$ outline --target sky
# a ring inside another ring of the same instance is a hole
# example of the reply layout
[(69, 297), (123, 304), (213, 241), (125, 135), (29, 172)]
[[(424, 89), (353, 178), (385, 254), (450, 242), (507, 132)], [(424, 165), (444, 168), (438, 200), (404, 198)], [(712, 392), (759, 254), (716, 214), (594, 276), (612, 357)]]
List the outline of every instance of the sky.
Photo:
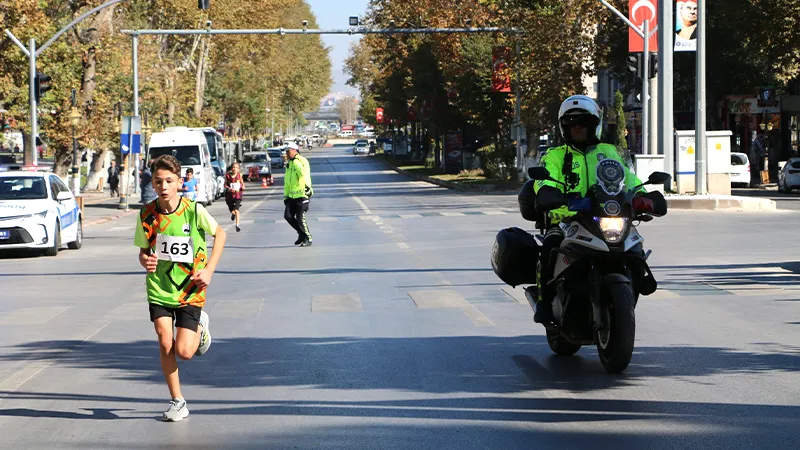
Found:
[[(350, 16), (363, 16), (366, 12), (369, 0), (306, 0), (309, 4), (321, 29), (347, 29)], [(326, 46), (331, 47), (330, 55), (332, 63), (332, 70), (333, 84), (331, 88), (331, 93), (342, 92), (358, 95), (358, 91), (354, 88), (345, 84), (349, 77), (343, 72), (344, 62), (348, 55), (350, 45), (360, 39), (360, 35), (323, 35), (322, 39)]]

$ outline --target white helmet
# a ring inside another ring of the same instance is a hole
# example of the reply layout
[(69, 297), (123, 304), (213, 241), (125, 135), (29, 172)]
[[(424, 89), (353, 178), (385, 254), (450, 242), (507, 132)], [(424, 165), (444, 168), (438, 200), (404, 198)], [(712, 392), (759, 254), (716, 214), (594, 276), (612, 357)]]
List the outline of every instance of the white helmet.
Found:
[(602, 115), (599, 107), (595, 101), (586, 95), (573, 95), (564, 100), (561, 105), (558, 114), (558, 125), (562, 135), (566, 141), (570, 138), (564, 129), (562, 122), (562, 117), (574, 115), (584, 115), (589, 114), (597, 119), (595, 134), (598, 140), (602, 137)]

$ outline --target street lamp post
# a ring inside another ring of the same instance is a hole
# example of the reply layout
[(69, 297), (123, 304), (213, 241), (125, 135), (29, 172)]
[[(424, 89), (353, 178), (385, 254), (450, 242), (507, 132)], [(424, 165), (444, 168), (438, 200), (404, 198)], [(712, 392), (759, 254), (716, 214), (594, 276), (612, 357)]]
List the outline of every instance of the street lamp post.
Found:
[[(78, 148), (76, 134), (76, 130), (80, 122), (82, 117), (76, 106), (76, 92), (74, 88), (72, 91), (72, 108), (68, 118), (72, 128), (73, 160), (72, 174), (73, 178), (73, 193), (76, 199), (82, 198), (80, 192), (80, 164), (78, 152)], [(77, 200), (80, 206), (82, 207), (82, 200)]]
[(143, 124), (142, 129), (144, 142), (143, 142), (145, 153), (144, 163), (145, 165), (149, 164), (150, 157), (149, 154), (149, 145), (147, 139), (148, 134), (152, 128), (149, 124), (148, 112), (147, 109), (143, 109)]

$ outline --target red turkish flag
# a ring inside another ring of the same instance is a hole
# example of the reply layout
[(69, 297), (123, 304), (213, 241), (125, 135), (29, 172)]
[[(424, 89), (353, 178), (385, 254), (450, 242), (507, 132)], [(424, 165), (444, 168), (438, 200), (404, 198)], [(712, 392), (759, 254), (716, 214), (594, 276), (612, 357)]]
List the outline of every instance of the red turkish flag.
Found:
[(384, 109), (382, 108), (376, 108), (376, 122), (382, 124), (384, 121)]
[[(645, 20), (649, 20), (649, 27), (651, 31), (658, 25), (658, 0), (629, 0), (629, 13), (628, 17), (634, 25), (635, 25), (643, 32), (643, 24)], [(636, 32), (629, 28), (629, 53), (643, 52), (644, 48), (644, 40)], [(649, 44), (649, 52), (658, 52), (658, 33), (654, 33), (650, 39)], [(671, 3), (668, 7), (672, 7)]]

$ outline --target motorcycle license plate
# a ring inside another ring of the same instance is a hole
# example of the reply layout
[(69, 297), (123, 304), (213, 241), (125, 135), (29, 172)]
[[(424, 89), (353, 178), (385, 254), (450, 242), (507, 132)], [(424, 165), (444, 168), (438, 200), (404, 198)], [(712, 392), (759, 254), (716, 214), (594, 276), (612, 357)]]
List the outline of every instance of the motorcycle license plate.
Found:
[(10, 239), (10, 230), (0, 230), (0, 240), (5, 240)]

